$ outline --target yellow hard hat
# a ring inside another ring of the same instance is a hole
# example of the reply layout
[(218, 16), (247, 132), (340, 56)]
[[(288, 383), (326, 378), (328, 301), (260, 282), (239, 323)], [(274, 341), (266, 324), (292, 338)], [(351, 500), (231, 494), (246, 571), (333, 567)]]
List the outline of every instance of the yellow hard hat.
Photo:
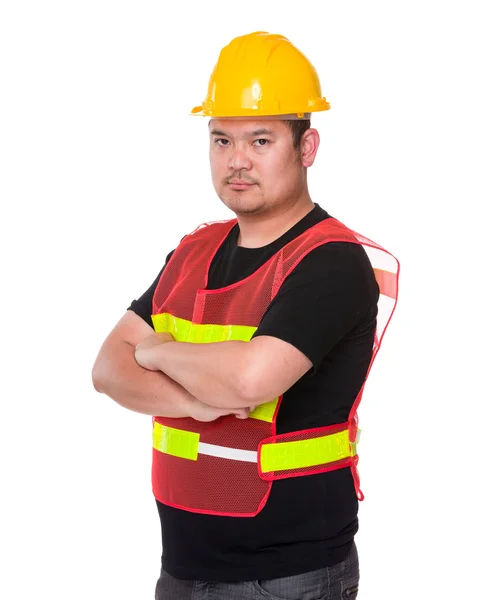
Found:
[(284, 36), (265, 32), (254, 32), (234, 39), (222, 49), (209, 81), (207, 97), (201, 106), (195, 106), (190, 114), (213, 117), (253, 117), (287, 115), (295, 115), (299, 118), (307, 117), (307, 113), (328, 110), (331, 104), (322, 96), (319, 78), (314, 67), (304, 55)]

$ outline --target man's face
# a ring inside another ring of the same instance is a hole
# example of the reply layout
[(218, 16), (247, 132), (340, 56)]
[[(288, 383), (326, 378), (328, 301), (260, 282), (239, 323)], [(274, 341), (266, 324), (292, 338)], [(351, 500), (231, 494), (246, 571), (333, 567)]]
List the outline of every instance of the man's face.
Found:
[(210, 139), (210, 161), (213, 185), (222, 202), (235, 213), (240, 215), (259, 214), (269, 212), (279, 207), (293, 203), (303, 194), (306, 180), (305, 170), (293, 145), (292, 131), (287, 124), (279, 120), (260, 120), (212, 119), (209, 125)]

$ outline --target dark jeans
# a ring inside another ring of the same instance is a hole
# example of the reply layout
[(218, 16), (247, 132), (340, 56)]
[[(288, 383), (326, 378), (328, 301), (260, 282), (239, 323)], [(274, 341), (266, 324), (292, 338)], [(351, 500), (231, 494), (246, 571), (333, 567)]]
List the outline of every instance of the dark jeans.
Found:
[(359, 578), (359, 564), (356, 546), (354, 544), (349, 555), (343, 562), (330, 567), (324, 568), (298, 575), (276, 579), (240, 582), (222, 582), (179, 580), (172, 577), (162, 570), (156, 586), (155, 600), (353, 600), (357, 598)]

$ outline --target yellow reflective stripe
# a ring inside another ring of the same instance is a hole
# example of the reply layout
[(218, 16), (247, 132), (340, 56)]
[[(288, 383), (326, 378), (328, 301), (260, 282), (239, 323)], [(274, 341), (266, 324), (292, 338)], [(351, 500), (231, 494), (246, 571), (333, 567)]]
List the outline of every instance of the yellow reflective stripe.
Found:
[(273, 422), (274, 415), (278, 401), (278, 397), (276, 399), (258, 406), (249, 414), (249, 418), (265, 421), (270, 423)]
[(265, 444), (261, 447), (260, 460), (260, 468), (263, 473), (279, 471), (286, 471), (311, 467), (341, 460), (355, 455), (349, 442), (348, 429), (340, 432), (312, 439)]
[(241, 341), (249, 341), (257, 328), (249, 326), (233, 325), (199, 324), (183, 319), (174, 316), (168, 313), (157, 314), (152, 316), (154, 328), (157, 333), (168, 332), (172, 334), (176, 341), (195, 343), (208, 343), (234, 340)]
[(155, 421), (153, 429), (153, 447), (160, 452), (181, 458), (192, 460), (197, 460), (198, 454), (200, 435), (196, 433), (165, 426)]

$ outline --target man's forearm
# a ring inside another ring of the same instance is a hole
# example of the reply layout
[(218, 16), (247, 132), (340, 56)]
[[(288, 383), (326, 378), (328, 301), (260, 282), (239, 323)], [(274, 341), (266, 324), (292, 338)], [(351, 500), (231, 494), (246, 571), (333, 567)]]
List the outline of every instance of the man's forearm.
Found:
[(126, 342), (120, 342), (119, 348), (109, 349), (103, 354), (99, 356), (93, 371), (93, 382), (97, 391), (105, 394), (122, 406), (130, 410), (144, 414), (176, 418), (187, 417), (191, 416), (191, 408), (195, 398), (178, 383), (160, 371), (150, 371), (137, 364), (134, 357), (135, 348)]
[(159, 369), (189, 391), (194, 397), (211, 406), (237, 408), (256, 405), (270, 400), (273, 398), (255, 398), (249, 392), (249, 374), (250, 354), (247, 342), (237, 341), (230, 341), (218, 343), (200, 344), (169, 341), (161, 344), (154, 344), (150, 347), (138, 346), (136, 354), (137, 360), (152, 369)]

